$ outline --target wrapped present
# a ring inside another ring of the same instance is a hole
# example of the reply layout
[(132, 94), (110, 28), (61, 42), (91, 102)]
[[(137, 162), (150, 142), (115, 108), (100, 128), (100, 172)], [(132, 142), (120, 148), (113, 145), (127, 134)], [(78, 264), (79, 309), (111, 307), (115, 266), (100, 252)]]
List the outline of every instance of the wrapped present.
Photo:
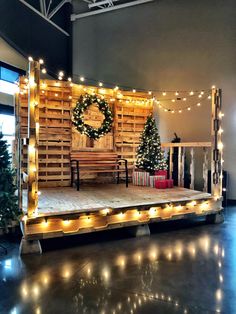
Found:
[(168, 187), (167, 180), (156, 180), (155, 183), (155, 188), (158, 189), (166, 189)]
[(153, 175), (155, 176), (150, 176), (149, 181), (150, 179), (150, 187), (153, 187), (154, 189), (155, 185), (155, 181), (158, 180), (165, 180), (165, 176), (161, 175)]
[(149, 172), (134, 171), (132, 177), (133, 186), (134, 185), (145, 186), (149, 186), (150, 184), (150, 176)]
[(173, 179), (169, 179), (165, 181), (167, 181), (167, 188), (173, 188), (174, 187), (174, 183)]
[(167, 179), (167, 174), (168, 176), (167, 170), (156, 170), (155, 173), (155, 175), (160, 175), (165, 176), (165, 179)]

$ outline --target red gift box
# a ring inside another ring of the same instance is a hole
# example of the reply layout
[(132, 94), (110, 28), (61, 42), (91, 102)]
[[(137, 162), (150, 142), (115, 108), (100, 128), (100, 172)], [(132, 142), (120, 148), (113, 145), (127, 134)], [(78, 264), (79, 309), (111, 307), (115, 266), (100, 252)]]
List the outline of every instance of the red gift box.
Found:
[(167, 181), (167, 187), (169, 188), (173, 188), (174, 187), (174, 183), (173, 179), (169, 179), (165, 181)]
[(167, 180), (159, 180), (161, 181), (157, 180), (155, 182), (155, 188), (160, 189), (166, 189), (168, 187)]
[(165, 179), (167, 179), (167, 170), (156, 170), (155, 173), (155, 175), (158, 175), (165, 176)]

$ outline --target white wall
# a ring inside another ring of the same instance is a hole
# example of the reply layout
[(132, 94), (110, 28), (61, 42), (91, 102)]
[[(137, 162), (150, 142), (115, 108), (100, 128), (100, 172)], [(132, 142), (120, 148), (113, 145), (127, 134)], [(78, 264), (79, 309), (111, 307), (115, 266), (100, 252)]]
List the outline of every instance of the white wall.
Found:
[[(236, 58), (236, 21), (235, 16), (236, 4), (234, 0), (217, 1), (207, 0), (190, 1), (186, 0), (165, 0), (116, 11), (87, 18), (76, 21), (73, 26), (73, 72), (77, 75), (82, 75), (99, 80), (109, 82), (119, 85), (125, 85), (150, 89), (172, 90), (209, 88), (214, 84), (223, 89), (223, 106), (225, 115), (224, 122), (225, 169), (229, 171), (230, 182), (229, 193), (229, 198), (236, 199)], [(171, 140), (175, 131), (185, 141), (209, 141), (210, 129), (210, 101), (209, 104), (185, 114), (179, 115), (167, 114), (156, 110), (163, 141)]]
[(27, 60), (19, 53), (13, 48), (4, 40), (0, 37), (0, 61), (4, 62), (11, 65), (21, 69), (24, 70), (28, 69), (27, 68)]

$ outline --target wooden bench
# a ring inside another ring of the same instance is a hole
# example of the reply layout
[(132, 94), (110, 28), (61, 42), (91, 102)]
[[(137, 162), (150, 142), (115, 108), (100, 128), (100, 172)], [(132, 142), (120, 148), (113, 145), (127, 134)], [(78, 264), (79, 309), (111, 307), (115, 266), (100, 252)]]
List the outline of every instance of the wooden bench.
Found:
[[(95, 151), (72, 151), (70, 155), (71, 165), (71, 185), (73, 188), (74, 178), (74, 174), (78, 175), (77, 176), (77, 190), (81, 189), (80, 188), (80, 175), (82, 172), (87, 173), (117, 173), (117, 184), (119, 184), (120, 172), (125, 172), (126, 182), (126, 187), (128, 187), (128, 165), (127, 160), (122, 158), (118, 158), (118, 155), (114, 152), (110, 151), (93, 152)], [(121, 167), (123, 162), (124, 166), (125, 167)]]

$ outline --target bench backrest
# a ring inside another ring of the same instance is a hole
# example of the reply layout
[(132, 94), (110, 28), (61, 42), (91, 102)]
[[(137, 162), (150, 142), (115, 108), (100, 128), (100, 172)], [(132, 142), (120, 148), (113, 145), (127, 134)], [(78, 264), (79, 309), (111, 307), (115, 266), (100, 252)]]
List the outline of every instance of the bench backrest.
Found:
[(71, 160), (78, 160), (82, 162), (97, 161), (102, 161), (100, 162), (107, 161), (116, 161), (118, 157), (117, 153), (110, 151), (103, 151), (99, 152), (89, 151), (72, 151), (70, 155)]

